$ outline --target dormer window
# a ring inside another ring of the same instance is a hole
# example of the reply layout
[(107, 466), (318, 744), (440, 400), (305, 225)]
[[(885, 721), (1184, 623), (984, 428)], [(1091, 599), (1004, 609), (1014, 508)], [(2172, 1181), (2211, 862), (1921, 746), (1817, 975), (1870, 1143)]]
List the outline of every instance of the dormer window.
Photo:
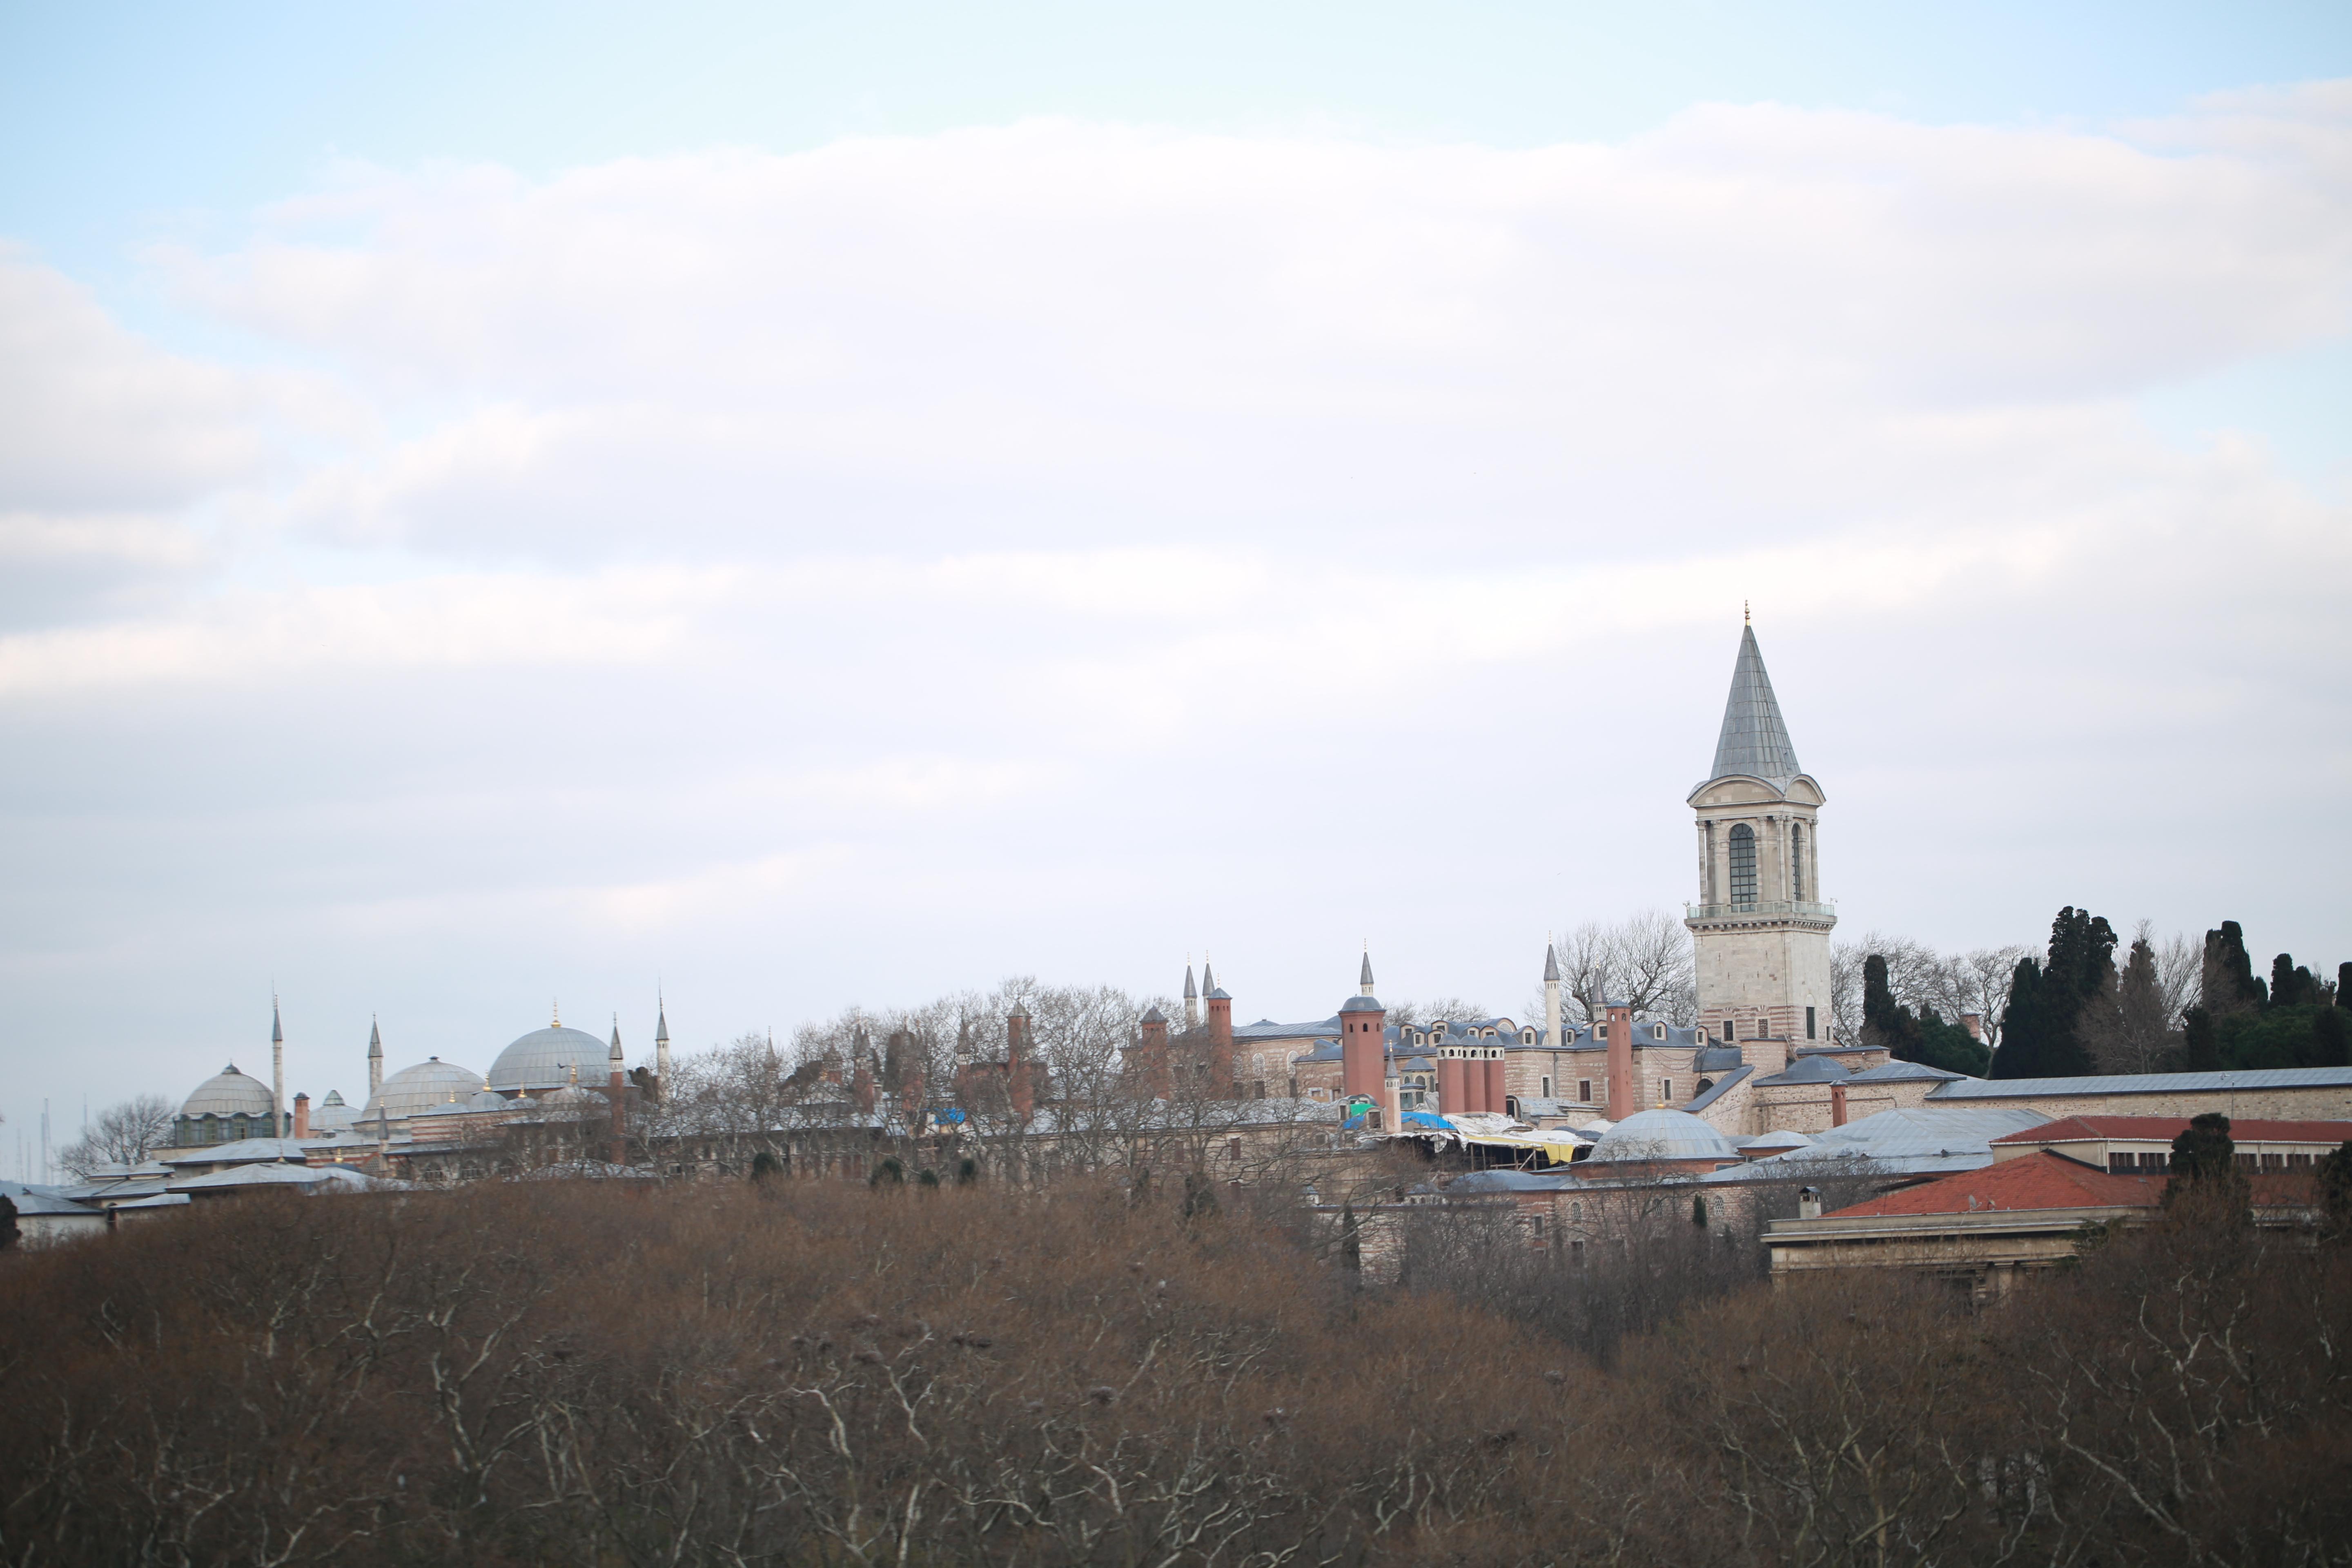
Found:
[(1667, 1027), (1662, 1024), (1654, 1026), (1654, 1039), (1662, 1042), (1667, 1038)]

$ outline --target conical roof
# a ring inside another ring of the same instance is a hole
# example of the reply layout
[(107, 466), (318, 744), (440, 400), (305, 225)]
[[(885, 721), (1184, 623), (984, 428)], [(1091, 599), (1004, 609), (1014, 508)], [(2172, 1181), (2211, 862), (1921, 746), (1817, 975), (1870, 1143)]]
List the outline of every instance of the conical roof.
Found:
[(1556, 944), (1548, 943), (1542, 977), (1545, 982), (1558, 982), (1562, 978), (1558, 958)]
[(1801, 772), (1750, 625), (1744, 628), (1710, 779), (1743, 773), (1783, 784)]

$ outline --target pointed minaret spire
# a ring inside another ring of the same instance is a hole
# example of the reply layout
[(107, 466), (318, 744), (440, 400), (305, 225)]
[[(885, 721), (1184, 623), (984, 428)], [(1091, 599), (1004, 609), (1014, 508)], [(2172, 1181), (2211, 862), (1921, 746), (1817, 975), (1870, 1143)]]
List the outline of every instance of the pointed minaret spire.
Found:
[(1562, 978), (1555, 943), (1548, 941), (1542, 980), (1546, 1017), (1547, 1043), (1554, 1051), (1562, 1047), (1564, 1024)]
[(614, 1070), (619, 1070), (625, 1060), (617, 1024), (617, 1014), (614, 1013), (613, 1024), (609, 1054), (609, 1059)]
[(285, 1111), (283, 1058), (283, 1037), (278, 1000), (273, 991), (272, 1056), (273, 1065), (272, 1086), (272, 1137), (283, 1138), (289, 1131)]
[(1747, 774), (1783, 784), (1802, 771), (1799, 765), (1751, 626), (1745, 624), (1710, 778)]
[(1198, 1029), (1200, 1014), (1199, 996), (1188, 954), (1182, 995), (1185, 1030), (1189, 1033)]
[(1204, 949), (1204, 956), (1202, 977), (1202, 992), (1204, 996), (1216, 989), (1213, 968), (1209, 956)]
[(1360, 971), (1360, 995), (1367, 997), (1375, 996), (1374, 977), (1369, 956), (1369, 943), (1367, 939)]
[(367, 1067), (370, 1098), (373, 1097), (381, 1088), (383, 1069), (383, 1054), (379, 1026), (375, 1018), (372, 1016), (371, 1033), (367, 1056)]
[(666, 1002), (657, 987), (657, 1022), (656, 1042), (657, 1092), (665, 1098), (670, 1079), (670, 1041), (666, 1020)]

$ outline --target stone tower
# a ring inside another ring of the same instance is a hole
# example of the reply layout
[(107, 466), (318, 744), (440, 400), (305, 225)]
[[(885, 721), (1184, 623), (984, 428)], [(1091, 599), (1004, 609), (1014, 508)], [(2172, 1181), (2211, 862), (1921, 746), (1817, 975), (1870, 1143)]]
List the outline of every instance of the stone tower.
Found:
[(1817, 818), (1824, 793), (1799, 764), (1750, 625), (1743, 632), (1712, 772), (1687, 797), (1697, 816), (1699, 900), (1689, 907), (1685, 923), (1694, 934), (1699, 1020), (1711, 1037), (1738, 1041), (1760, 1072), (1778, 1070), (1796, 1048), (1830, 1044), (1830, 935), (1836, 915), (1819, 889)]

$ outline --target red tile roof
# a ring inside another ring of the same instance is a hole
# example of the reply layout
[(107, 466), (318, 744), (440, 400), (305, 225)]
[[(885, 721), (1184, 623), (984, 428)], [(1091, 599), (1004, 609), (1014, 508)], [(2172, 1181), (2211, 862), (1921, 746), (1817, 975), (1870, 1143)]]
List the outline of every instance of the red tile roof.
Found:
[[(2000, 1144), (2034, 1144), (2088, 1139), (2169, 1140), (2189, 1128), (2189, 1117), (2070, 1116), (1991, 1140)], [(2269, 1121), (2245, 1120), (2231, 1121), (2231, 1137), (2236, 1142), (2293, 1142), (2338, 1144), (2352, 1140), (2352, 1121)]]
[[(2160, 1172), (2129, 1175), (2107, 1173), (2046, 1150), (1896, 1191), (1872, 1201), (1834, 1211), (1823, 1217), (1861, 1217), (2116, 1206), (2154, 1206), (2159, 1204), (2168, 1177)], [(2313, 1178), (2306, 1171), (2250, 1173), (2250, 1197), (2258, 1207), (2301, 1205), (2315, 1201)]]
[(2000, 1162), (1890, 1194), (1870, 1202), (1834, 1211), (1835, 1217), (1962, 1213), (1992, 1209), (2019, 1211), (2121, 1205), (2151, 1205), (2159, 1203), (2166, 1179), (2162, 1174), (2126, 1175), (2106, 1173), (2045, 1151), (2032, 1155)]

